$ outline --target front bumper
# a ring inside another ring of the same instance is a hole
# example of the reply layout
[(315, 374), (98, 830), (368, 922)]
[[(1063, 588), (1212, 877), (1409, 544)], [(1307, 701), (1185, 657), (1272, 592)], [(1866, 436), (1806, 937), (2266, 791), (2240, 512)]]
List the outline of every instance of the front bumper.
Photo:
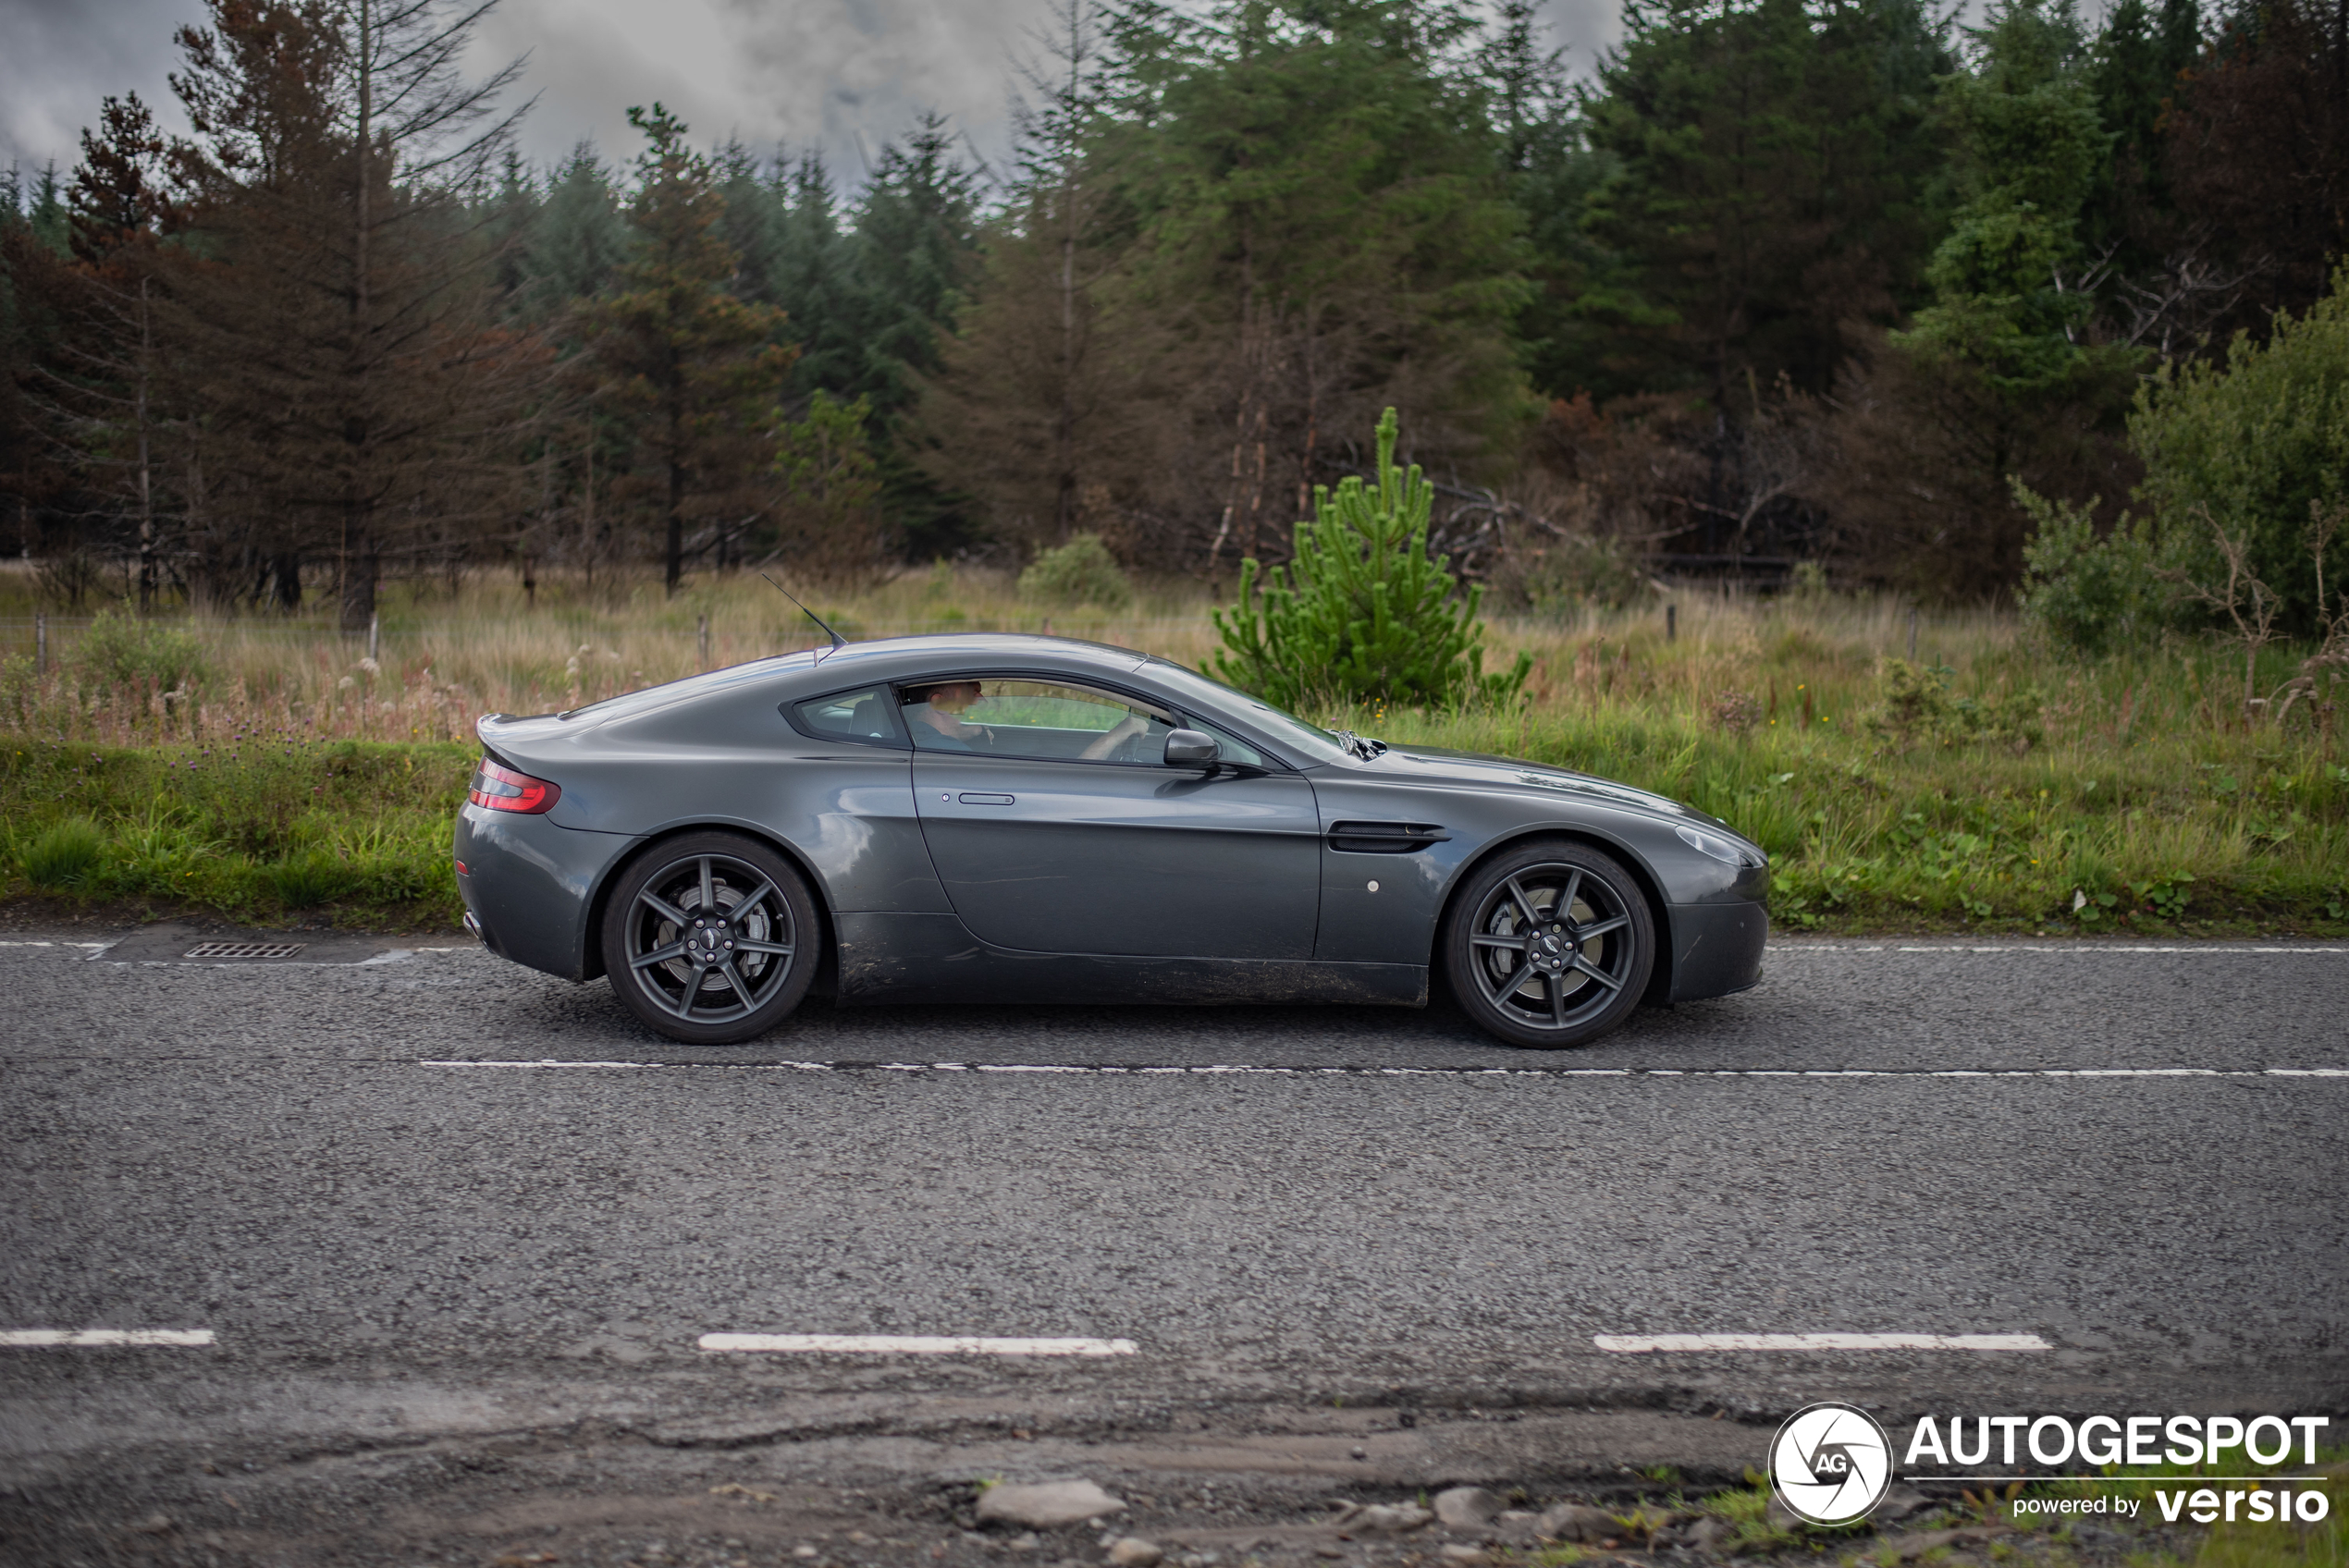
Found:
[(1760, 977), (1768, 925), (1765, 905), (1759, 902), (1674, 904), (1666, 908), (1674, 960), (1669, 999), (1675, 1002), (1723, 996), (1751, 987)]

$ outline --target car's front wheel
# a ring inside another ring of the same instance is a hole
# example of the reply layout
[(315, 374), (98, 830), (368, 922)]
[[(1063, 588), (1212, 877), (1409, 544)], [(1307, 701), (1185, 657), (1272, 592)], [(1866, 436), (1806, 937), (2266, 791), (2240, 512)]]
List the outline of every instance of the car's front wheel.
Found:
[(733, 1044), (756, 1038), (789, 1015), (806, 996), (817, 969), (821, 936), (811, 894), (793, 867), (769, 846), (733, 833), (692, 834), (652, 846), (622, 871), (607, 907), (601, 939), (605, 964), (616, 995), (644, 1023), (671, 1039), (693, 1044)]
[(1509, 850), (1476, 870), (1454, 905), (1444, 934), (1445, 972), (1459, 1003), (1481, 1028), (1510, 1044), (1539, 1049), (1584, 1046), (1617, 1027), (1639, 1004), (1655, 960), (1654, 916), (1635, 880), (1617, 860), (1593, 847), (1572, 840), (1541, 839)]

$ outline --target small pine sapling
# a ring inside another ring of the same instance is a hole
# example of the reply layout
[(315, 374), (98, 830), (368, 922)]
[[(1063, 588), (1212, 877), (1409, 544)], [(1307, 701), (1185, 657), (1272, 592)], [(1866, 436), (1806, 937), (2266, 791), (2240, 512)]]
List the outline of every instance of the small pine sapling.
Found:
[(1406, 472), (1392, 461), (1399, 428), (1396, 410), (1388, 408), (1377, 427), (1376, 488), (1356, 476), (1314, 490), (1314, 519), (1298, 524), (1292, 564), (1266, 572), (1254, 558), (1243, 561), (1237, 605), (1212, 615), (1225, 648), (1214, 656), (1222, 677), (1282, 706), (1366, 702), (1446, 707), (1474, 701), (1498, 704), (1519, 697), (1531, 665), (1521, 652), (1510, 671), (1486, 675), (1483, 669), (1483, 626), (1476, 619), (1482, 591), (1473, 586), (1458, 600), (1445, 557), (1430, 557), (1427, 545), (1433, 489), (1415, 464)]

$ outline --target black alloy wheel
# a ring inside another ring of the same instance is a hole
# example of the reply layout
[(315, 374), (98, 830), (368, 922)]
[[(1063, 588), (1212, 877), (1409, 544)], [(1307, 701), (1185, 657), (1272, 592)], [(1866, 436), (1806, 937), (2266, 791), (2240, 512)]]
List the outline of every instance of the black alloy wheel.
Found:
[(621, 1001), (646, 1025), (671, 1039), (693, 1044), (734, 1044), (756, 1038), (787, 1016), (806, 995), (816, 971), (821, 939), (814, 905), (804, 880), (780, 854), (755, 840), (729, 833), (702, 833), (656, 844), (621, 873), (606, 910), (601, 938), (606, 969)]
[(1639, 1004), (1655, 960), (1654, 918), (1637, 883), (1615, 858), (1580, 842), (1543, 839), (1507, 851), (1477, 871), (1452, 908), (1444, 943), (1447, 976), (1462, 1007), (1480, 1026), (1507, 1043), (1536, 1048), (1565, 1048), (1584, 1045), (1617, 1028)]

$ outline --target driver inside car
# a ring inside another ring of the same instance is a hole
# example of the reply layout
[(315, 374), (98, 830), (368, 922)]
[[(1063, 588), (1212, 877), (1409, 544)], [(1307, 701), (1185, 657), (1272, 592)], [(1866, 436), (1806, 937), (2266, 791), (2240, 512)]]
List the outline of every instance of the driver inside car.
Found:
[(953, 750), (974, 750), (975, 743), (991, 739), (991, 732), (982, 726), (966, 723), (959, 717), (980, 699), (982, 692), (978, 681), (962, 680), (907, 690), (904, 713), (908, 724), (924, 726), (939, 739), (920, 738), (926, 747)]
[(1150, 728), (1150, 717), (1130, 709), (1122, 719), (1084, 748), (1079, 754), (1085, 760), (1101, 760), (1111, 757), (1117, 748), (1134, 737), (1145, 733)]

